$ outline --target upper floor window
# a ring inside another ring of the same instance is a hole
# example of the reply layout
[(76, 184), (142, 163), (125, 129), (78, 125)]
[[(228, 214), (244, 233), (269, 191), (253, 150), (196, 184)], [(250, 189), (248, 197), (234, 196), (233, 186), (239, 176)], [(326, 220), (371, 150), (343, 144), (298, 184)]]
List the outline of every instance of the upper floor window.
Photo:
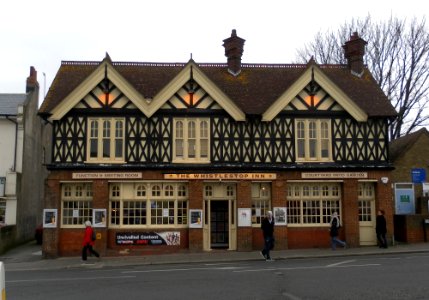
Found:
[(98, 162), (99, 161), (117, 161), (121, 162), (124, 161), (124, 120), (116, 118), (90, 118), (88, 121), (89, 126), (88, 135), (88, 152), (89, 154), (88, 161)]
[(209, 119), (192, 118), (174, 119), (174, 136), (173, 140), (174, 162), (209, 162), (209, 141), (210, 143), (209, 134)]
[(295, 139), (296, 151), (296, 161), (327, 161), (331, 160), (331, 138), (330, 121), (322, 119), (297, 119), (295, 122), (295, 129), (296, 135)]

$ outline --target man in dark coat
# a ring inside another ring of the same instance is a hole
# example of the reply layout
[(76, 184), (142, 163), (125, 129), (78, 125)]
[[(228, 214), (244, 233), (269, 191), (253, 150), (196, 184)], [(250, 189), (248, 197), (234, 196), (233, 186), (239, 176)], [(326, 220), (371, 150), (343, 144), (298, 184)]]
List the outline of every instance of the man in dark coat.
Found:
[(384, 211), (382, 210), (378, 210), (377, 216), (376, 219), (376, 231), (377, 239), (379, 243), (379, 247), (382, 248), (387, 248), (387, 244), (386, 235), (387, 231), (386, 220), (384, 216)]
[(267, 216), (262, 220), (261, 224), (261, 228), (263, 232), (264, 242), (264, 248), (261, 252), (262, 255), (266, 261), (273, 261), (270, 256), (270, 250), (272, 250), (274, 246), (274, 222), (273, 215), (272, 211), (268, 211)]

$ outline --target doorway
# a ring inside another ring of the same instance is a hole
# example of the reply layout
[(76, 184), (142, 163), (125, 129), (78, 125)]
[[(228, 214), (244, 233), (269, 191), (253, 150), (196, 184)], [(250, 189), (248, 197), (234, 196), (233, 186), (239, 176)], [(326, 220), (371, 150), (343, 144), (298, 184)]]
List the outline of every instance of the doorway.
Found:
[(229, 206), (227, 200), (218, 200), (216, 201), (210, 201), (210, 225), (211, 249), (225, 249), (229, 248)]
[(368, 246), (377, 244), (375, 229), (375, 187), (373, 183), (359, 183), (358, 188), (358, 198), (359, 220), (359, 244), (362, 246)]

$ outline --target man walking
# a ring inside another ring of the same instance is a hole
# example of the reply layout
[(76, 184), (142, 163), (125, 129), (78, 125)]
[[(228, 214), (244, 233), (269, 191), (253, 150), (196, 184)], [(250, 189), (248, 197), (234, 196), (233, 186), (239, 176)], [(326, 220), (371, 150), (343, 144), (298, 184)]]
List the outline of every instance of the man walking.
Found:
[(274, 222), (273, 215), (272, 211), (268, 211), (267, 216), (262, 220), (261, 224), (261, 228), (263, 232), (264, 242), (264, 248), (261, 252), (262, 256), (264, 257), (266, 261), (273, 261), (270, 256), (270, 250), (272, 250), (274, 246)]

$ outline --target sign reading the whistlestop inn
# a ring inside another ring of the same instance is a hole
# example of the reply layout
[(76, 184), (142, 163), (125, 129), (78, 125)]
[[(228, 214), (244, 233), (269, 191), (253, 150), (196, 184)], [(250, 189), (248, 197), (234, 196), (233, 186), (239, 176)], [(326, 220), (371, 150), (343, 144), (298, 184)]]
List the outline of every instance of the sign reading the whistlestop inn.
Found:
[(192, 173), (190, 174), (164, 174), (164, 179), (173, 179), (196, 180), (200, 179), (205, 180), (215, 179), (214, 180), (276, 180), (276, 173)]

